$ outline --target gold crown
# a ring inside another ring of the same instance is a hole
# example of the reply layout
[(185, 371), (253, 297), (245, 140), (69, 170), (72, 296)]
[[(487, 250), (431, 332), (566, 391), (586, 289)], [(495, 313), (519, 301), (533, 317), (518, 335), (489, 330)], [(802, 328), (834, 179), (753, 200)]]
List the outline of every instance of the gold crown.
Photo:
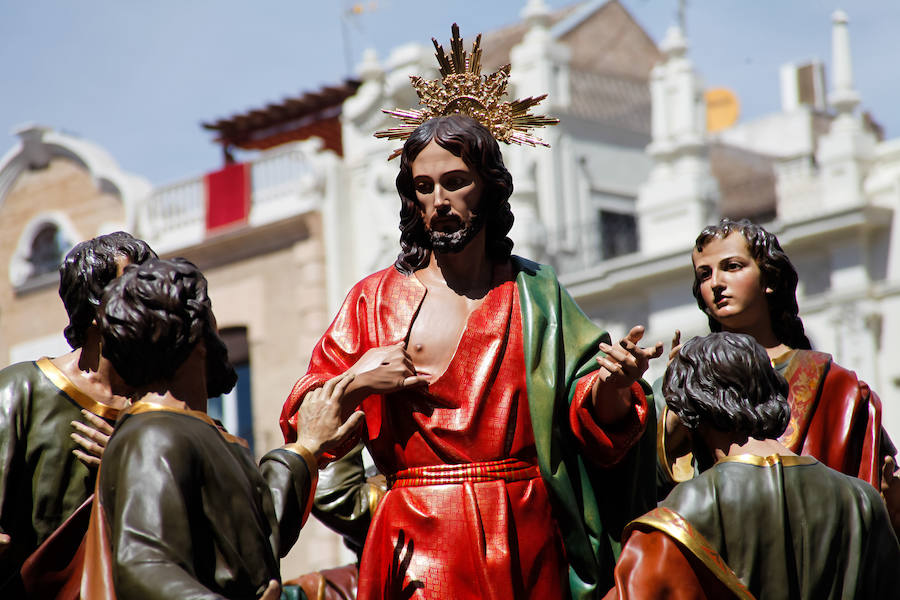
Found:
[[(416, 128), (431, 118), (455, 114), (466, 115), (476, 120), (486, 127), (498, 141), (534, 146), (539, 145), (550, 147), (547, 143), (528, 132), (534, 128), (557, 124), (559, 120), (555, 118), (529, 114), (530, 108), (541, 102), (547, 95), (526, 98), (508, 102), (502, 100), (506, 94), (511, 65), (505, 65), (493, 74), (481, 76), (481, 33), (476, 37), (470, 57), (463, 48), (463, 41), (459, 35), (459, 26), (454, 23), (452, 27), (451, 51), (449, 57), (436, 39), (432, 38), (436, 51), (436, 56), (440, 69), (441, 79), (426, 80), (418, 76), (410, 76), (412, 84), (418, 94), (422, 110), (408, 109), (382, 110), (386, 114), (404, 121), (402, 125), (376, 132), (374, 137), (406, 140)], [(402, 149), (397, 149), (388, 157), (389, 161), (402, 153)]]

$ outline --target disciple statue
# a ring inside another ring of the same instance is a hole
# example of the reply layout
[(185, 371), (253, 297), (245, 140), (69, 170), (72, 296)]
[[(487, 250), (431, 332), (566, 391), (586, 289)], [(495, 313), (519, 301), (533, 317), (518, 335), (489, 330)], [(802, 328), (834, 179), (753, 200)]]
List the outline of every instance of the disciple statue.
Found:
[(660, 506), (628, 525), (625, 534), (627, 541), (615, 570), (615, 588), (606, 596), (607, 600), (682, 598), (789, 598), (827, 600), (895, 597), (900, 587), (900, 546), (891, 528), (886, 508), (878, 492), (864, 480), (835, 471), (811, 456), (800, 456), (780, 441), (793, 419), (788, 382), (772, 367), (767, 351), (748, 334), (720, 332), (687, 341), (671, 361), (662, 384), (668, 409), (680, 418), (701, 474), (677, 485)]

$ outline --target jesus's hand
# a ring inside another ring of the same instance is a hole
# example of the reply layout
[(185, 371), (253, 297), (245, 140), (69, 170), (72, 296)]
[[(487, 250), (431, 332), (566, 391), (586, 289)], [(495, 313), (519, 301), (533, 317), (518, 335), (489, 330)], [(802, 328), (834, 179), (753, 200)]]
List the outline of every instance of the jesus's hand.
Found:
[(427, 384), (428, 378), (417, 374), (411, 358), (407, 352), (403, 343), (374, 348), (367, 351), (347, 372), (356, 374), (356, 379), (352, 388), (362, 390), (367, 394), (379, 393), (384, 394), (420, 385)]
[(663, 342), (657, 342), (653, 347), (647, 348), (637, 346), (644, 333), (644, 326), (634, 326), (628, 335), (616, 344), (612, 345), (600, 342), (599, 348), (606, 356), (596, 358), (600, 367), (599, 375), (593, 389), (594, 413), (598, 422), (605, 424), (614, 423), (626, 415), (632, 404), (630, 388), (643, 374), (648, 368), (650, 360), (661, 356), (663, 349)]

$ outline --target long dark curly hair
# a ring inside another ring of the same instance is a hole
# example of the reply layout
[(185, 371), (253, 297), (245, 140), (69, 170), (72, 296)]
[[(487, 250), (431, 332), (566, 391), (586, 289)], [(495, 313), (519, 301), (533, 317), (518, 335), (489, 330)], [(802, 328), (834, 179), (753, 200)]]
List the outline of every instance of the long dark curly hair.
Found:
[[(760, 226), (745, 219), (739, 220), (723, 219), (716, 225), (708, 226), (701, 231), (695, 242), (695, 249), (700, 252), (712, 239), (723, 239), (734, 232), (739, 232), (745, 240), (749, 251), (761, 272), (763, 286), (771, 289), (772, 293), (766, 295), (773, 332), (780, 342), (793, 349), (810, 349), (811, 345), (803, 326), (796, 297), (796, 290), (799, 278), (796, 270), (775, 236)], [(722, 331), (722, 326), (710, 313), (700, 293), (700, 281), (695, 275), (692, 290), (698, 306), (708, 317), (710, 330), (714, 332)]]
[(231, 391), (237, 380), (236, 372), (228, 359), (227, 349), (216, 330), (205, 278), (197, 267), (185, 259), (176, 258), (171, 260), (152, 259), (141, 265), (131, 265), (106, 288), (98, 314), (98, 321), (102, 338), (102, 352), (126, 383), (134, 389), (172, 379), (199, 341), (204, 340), (206, 344), (207, 393), (210, 398)]
[(475, 120), (463, 115), (452, 115), (428, 120), (414, 131), (404, 145), (400, 160), (400, 171), (396, 179), (396, 186), (401, 199), (400, 222), (400, 240), (401, 250), (394, 267), (406, 276), (426, 266), (430, 258), (431, 246), (415, 191), (411, 164), (433, 138), (441, 147), (458, 157), (482, 179), (484, 189), (478, 209), (485, 219), (487, 257), (497, 262), (505, 261), (511, 254), (513, 243), (507, 236), (513, 224), (514, 219), (509, 202), (513, 189), (512, 177), (506, 168), (497, 142), (487, 129)]
[(695, 431), (702, 424), (720, 431), (742, 434), (759, 439), (775, 439), (784, 432), (790, 420), (790, 407), (787, 400), (789, 384), (772, 366), (768, 354), (751, 335), (731, 332), (715, 332), (703, 337), (696, 337), (685, 342), (666, 370), (663, 386), (663, 393), (669, 408), (675, 412), (688, 430)]

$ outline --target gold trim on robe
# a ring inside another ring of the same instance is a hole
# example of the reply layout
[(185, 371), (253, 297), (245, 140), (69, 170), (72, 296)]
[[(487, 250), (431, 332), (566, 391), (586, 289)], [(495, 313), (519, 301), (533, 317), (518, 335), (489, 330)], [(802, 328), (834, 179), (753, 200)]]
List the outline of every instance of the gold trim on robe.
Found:
[[(198, 419), (214, 427), (225, 440), (231, 443), (236, 443), (246, 448), (250, 448), (248, 442), (242, 438), (229, 433), (204, 412), (190, 409), (184, 409), (147, 401), (137, 401), (125, 413), (135, 415), (149, 412), (164, 411), (178, 413)], [(317, 469), (310, 474), (315, 476)]]
[(752, 594), (741, 581), (706, 538), (678, 513), (667, 508), (658, 507), (628, 524), (623, 533), (623, 539), (627, 539), (628, 535), (634, 530), (643, 526), (660, 531), (673, 538), (700, 560), (710, 571), (717, 578), (725, 585), (739, 598), (746, 600), (755, 600)]
[(98, 402), (89, 395), (80, 389), (47, 357), (43, 357), (35, 362), (39, 370), (58, 388), (82, 408), (107, 420), (116, 420), (120, 412), (120, 409)]
[(813, 464), (817, 462), (815, 458), (810, 456), (784, 455), (774, 454), (765, 457), (749, 454), (744, 454), (733, 456), (727, 456), (718, 460), (717, 463), (730, 462), (736, 462), (761, 467), (769, 467), (781, 464), (786, 467)]

